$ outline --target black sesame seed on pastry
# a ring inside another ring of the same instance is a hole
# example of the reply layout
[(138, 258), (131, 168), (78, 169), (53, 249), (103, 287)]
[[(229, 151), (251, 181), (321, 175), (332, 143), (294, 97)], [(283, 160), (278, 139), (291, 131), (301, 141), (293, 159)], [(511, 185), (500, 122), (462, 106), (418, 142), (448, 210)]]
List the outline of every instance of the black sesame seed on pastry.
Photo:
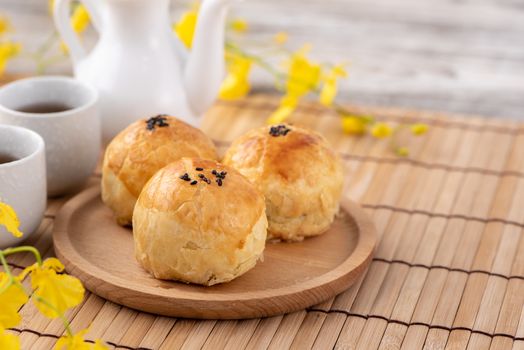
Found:
[(113, 210), (118, 223), (122, 225), (127, 225), (131, 223), (134, 205), (143, 187), (154, 173), (166, 165), (183, 157), (196, 157), (215, 160), (218, 158), (214, 144), (203, 132), (171, 116), (160, 115), (151, 118), (138, 121), (130, 125), (113, 139), (106, 150), (103, 163), (102, 176), (102, 198), (105, 204)]
[(235, 170), (210, 160), (184, 158), (165, 167), (156, 173), (146, 185), (140, 195), (134, 210), (133, 219), (133, 233), (135, 244), (135, 255), (140, 264), (156, 278), (177, 280), (195, 284), (211, 285), (229, 281), (243, 274), (254, 267), (264, 250), (267, 232), (267, 221), (263, 196), (249, 181)]

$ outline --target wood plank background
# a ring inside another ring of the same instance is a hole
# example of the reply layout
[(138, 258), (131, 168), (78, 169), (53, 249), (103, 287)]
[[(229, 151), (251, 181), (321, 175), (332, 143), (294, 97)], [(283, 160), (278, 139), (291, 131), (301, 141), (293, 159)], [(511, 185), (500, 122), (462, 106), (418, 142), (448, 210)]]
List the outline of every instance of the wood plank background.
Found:
[[(287, 0), (247, 0), (235, 5), (234, 14), (246, 18), (252, 26), (245, 42), (265, 42), (277, 31), (289, 31), (295, 47), (307, 41), (313, 44), (315, 58), (324, 61), (346, 61), (351, 63), (351, 78), (342, 85), (342, 99), (353, 104), (414, 107), (432, 110), (451, 111), (522, 119), (524, 106), (524, 4), (521, 0)], [(30, 52), (46, 38), (52, 27), (47, 11), (47, 0), (0, 0), (0, 12), (11, 16), (17, 30), (15, 34)], [(258, 72), (253, 75), (258, 90), (268, 90), (272, 85), (265, 74)], [(35, 70), (30, 61), (22, 60), (11, 66), (12, 70), (25, 73)], [(178, 0), (173, 6), (175, 19), (183, 7)], [(68, 64), (60, 64), (53, 71), (69, 72)]]

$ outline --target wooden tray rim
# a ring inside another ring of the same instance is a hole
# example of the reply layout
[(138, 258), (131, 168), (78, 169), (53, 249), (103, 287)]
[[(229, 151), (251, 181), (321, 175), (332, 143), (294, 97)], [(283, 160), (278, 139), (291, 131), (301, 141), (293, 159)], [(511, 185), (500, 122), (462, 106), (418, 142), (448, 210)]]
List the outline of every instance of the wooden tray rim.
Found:
[[(227, 302), (236, 303), (243, 301), (251, 301), (255, 298), (261, 302), (267, 299), (278, 297), (294, 297), (303, 294), (315, 294), (315, 289), (330, 287), (333, 291), (333, 295), (339, 294), (347, 288), (346, 283), (351, 280), (355, 274), (360, 274), (370, 263), (375, 249), (377, 238), (375, 226), (367, 214), (355, 203), (348, 199), (342, 199), (341, 206), (354, 221), (358, 229), (358, 241), (352, 253), (342, 263), (332, 270), (309, 280), (290, 286), (267, 290), (243, 292), (234, 292), (230, 294), (196, 291), (176, 291), (176, 297), (171, 289), (156, 288), (131, 282), (93, 265), (77, 252), (69, 238), (68, 230), (69, 220), (75, 213), (79, 206), (92, 200), (101, 194), (99, 186), (94, 186), (80, 193), (68, 201), (57, 214), (53, 231), (53, 241), (56, 255), (65, 265), (67, 270), (81, 279), (88, 289), (100, 283), (104, 283), (137, 295), (145, 297), (162, 297), (170, 299), (175, 298), (183, 302)], [(69, 260), (66, 256), (73, 254), (77, 260), (76, 264)], [(96, 294), (110, 300), (112, 299), (94, 288)], [(320, 302), (324, 300), (316, 300)]]

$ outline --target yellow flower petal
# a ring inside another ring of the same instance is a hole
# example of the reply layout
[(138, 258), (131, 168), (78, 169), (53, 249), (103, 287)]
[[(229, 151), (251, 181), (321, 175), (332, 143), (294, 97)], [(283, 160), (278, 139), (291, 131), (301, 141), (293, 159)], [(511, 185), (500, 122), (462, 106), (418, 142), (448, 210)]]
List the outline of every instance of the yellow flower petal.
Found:
[(379, 138), (385, 138), (391, 135), (393, 130), (390, 126), (385, 123), (377, 123), (371, 128), (371, 133), (374, 137)]
[(64, 55), (68, 55), (69, 53), (69, 49), (67, 45), (64, 43), (66, 42), (60, 41), (60, 49)]
[(57, 272), (63, 272), (65, 268), (63, 264), (56, 258), (47, 258), (44, 262), (43, 260), (42, 266), (40, 266), (36, 263), (25, 268), (20, 274), (17, 278), (20, 280), (24, 280), (27, 275), (33, 272), (38, 269), (48, 269), (53, 270)]
[(20, 53), (22, 47), (19, 43), (15, 43), (10, 41), (7, 41), (0, 44), (0, 76), (4, 73), (6, 66), (9, 60), (16, 56)]
[(75, 9), (71, 18), (70, 22), (73, 29), (76, 33), (80, 34), (84, 32), (88, 26), (90, 21), (90, 17), (88, 12), (84, 5), (78, 5)]
[(409, 149), (406, 147), (400, 147), (396, 149), (397, 156), (398, 155), (404, 157), (408, 156), (409, 154)]
[(16, 213), (12, 207), (7, 204), (0, 202), (0, 225), (3, 225), (13, 236), (17, 237), (21, 237), (22, 233), (19, 229), (20, 223)]
[(2, 15), (0, 15), (0, 36), (12, 30), (12, 28), (10, 22), (8, 18)]
[(5, 350), (20, 350), (21, 348), (20, 339), (16, 336), (15, 335), (6, 333), (5, 329), (0, 328), (0, 349)]
[(232, 74), (229, 74), (223, 82), (220, 89), (219, 97), (224, 100), (235, 100), (244, 97), (249, 93), (250, 89), (250, 84), (247, 79), (242, 79), (239, 77)]
[(276, 111), (272, 113), (270, 117), (267, 120), (267, 124), (277, 124), (281, 123), (287, 119), (294, 111), (295, 109), (294, 107), (284, 106), (280, 106)]
[(410, 128), (412, 133), (417, 136), (425, 134), (428, 131), (429, 127), (427, 124), (417, 123), (419, 124), (412, 124)]
[(198, 16), (197, 8), (184, 13), (181, 18), (179, 22), (175, 23), (176, 24), (172, 27), (179, 38), (187, 48), (191, 48), (193, 39), (195, 32)]
[(4, 59), (6, 60), (14, 57), (20, 53), (21, 49), (21, 44), (10, 41), (7, 41), (0, 44), (0, 60)]
[(365, 133), (367, 128), (366, 122), (364, 119), (357, 116), (343, 116), (341, 120), (342, 126), (343, 131), (348, 134), (361, 135)]
[(332, 76), (335, 77), (346, 78), (348, 75), (346, 68), (347, 67), (343, 64), (339, 64), (334, 66), (331, 71)]
[(289, 37), (287, 33), (283, 32), (280, 32), (276, 34), (275, 35), (273, 38), (274, 42), (279, 45), (283, 45), (287, 42)]
[(331, 79), (325, 82), (320, 95), (320, 100), (319, 98), (320, 103), (326, 106), (331, 106), (333, 103), (336, 97), (338, 89), (337, 83), (336, 79)]
[(95, 343), (92, 349), (93, 350), (108, 350), (109, 348), (109, 347), (105, 345), (101, 339), (97, 339), (96, 338)]
[(232, 30), (238, 33), (243, 33), (247, 31), (248, 29), (248, 23), (243, 19), (237, 18), (239, 19), (232, 20), (229, 25)]
[(323, 77), (324, 85), (321, 91), (319, 100), (322, 105), (328, 106), (332, 105), (336, 97), (338, 90), (338, 79), (342, 78), (347, 77), (347, 72), (344, 65), (336, 65)]
[(296, 55), (304, 56), (308, 55), (311, 51), (313, 47), (311, 43), (305, 43), (300, 49), (295, 52)]
[(48, 0), (48, 9), (49, 15), (51, 15), (52, 17), (53, 13), (55, 0)]
[(279, 124), (283, 122), (293, 113), (296, 108), (298, 104), (298, 99), (294, 96), (284, 96), (281, 101), (279, 108), (271, 114), (271, 116), (266, 120), (267, 124)]
[(88, 329), (85, 329), (72, 336), (67, 335), (62, 337), (57, 341), (55, 345), (54, 350), (108, 350), (109, 348), (99, 339), (96, 340), (94, 344), (86, 341), (84, 338), (86, 333), (88, 332)]
[(227, 100), (232, 100), (241, 98), (247, 95), (250, 89), (249, 76), (252, 64), (252, 59), (239, 55), (233, 55), (228, 66), (228, 74), (222, 84), (219, 94), (220, 98)]
[(46, 269), (50, 269), (55, 271), (58, 272), (62, 272), (65, 268), (63, 264), (56, 258), (48, 258), (43, 262), (42, 267)]
[[(4, 272), (0, 272), (0, 327), (7, 328), (13, 327), (19, 324), (21, 320), (21, 316), (17, 313), (21, 306), (27, 302), (28, 298), (24, 291), (24, 290), (18, 279), (11, 280), (9, 276)], [(0, 349), (4, 349), (1, 346)]]
[(36, 266), (31, 274), (31, 283), (32, 287), (35, 291), (35, 297), (34, 302), (42, 314), (50, 318), (55, 318), (61, 315), (68, 309), (76, 306), (82, 302), (84, 295), (84, 288), (79, 280), (66, 274), (56, 274), (64, 267), (55, 259), (49, 259), (45, 261), (42, 267)]
[(293, 54), (291, 59), (286, 87), (287, 94), (298, 98), (315, 89), (319, 84), (321, 73), (321, 68), (320, 66), (309, 61), (305, 55), (308, 50), (308, 46), (306, 46)]

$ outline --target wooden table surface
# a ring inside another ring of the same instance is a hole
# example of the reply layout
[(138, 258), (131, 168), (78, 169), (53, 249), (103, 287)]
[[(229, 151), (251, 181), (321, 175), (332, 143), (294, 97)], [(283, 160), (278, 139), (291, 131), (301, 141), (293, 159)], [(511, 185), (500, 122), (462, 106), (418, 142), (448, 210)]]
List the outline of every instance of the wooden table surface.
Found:
[[(246, 41), (264, 41), (280, 30), (289, 32), (295, 47), (307, 42), (313, 43), (315, 57), (323, 61), (349, 61), (351, 65), (351, 78), (342, 85), (342, 96), (344, 101), (356, 104), (415, 107), (428, 110), (450, 111), (524, 119), (524, 8), (522, 0), (295, 0), (247, 0), (235, 5), (234, 14), (245, 17), (252, 26)], [(46, 38), (52, 27), (47, 11), (47, 0), (0, 0), (0, 12), (10, 15), (16, 28), (16, 35), (30, 52)], [(253, 75), (258, 89), (263, 90), (271, 86), (266, 75), (260, 72)], [(25, 73), (35, 70), (30, 61), (19, 61), (10, 68)], [(61, 64), (52, 71), (69, 72), (69, 64)], [(181, 9), (180, 2), (176, 2), (174, 19)]]
[[(346, 196), (358, 202), (372, 217), (378, 231), (379, 243), (367, 274), (351, 288), (321, 304), (289, 314), (267, 318), (229, 321), (180, 319), (158, 316), (125, 308), (88, 292), (82, 304), (68, 312), (74, 331), (90, 326), (89, 339), (103, 338), (113, 349), (212, 349), (399, 349), (524, 349), (524, 217), (522, 211), (524, 204), (524, 125), (514, 122), (414, 112), (392, 109), (368, 109), (349, 107), (355, 113), (371, 114), (390, 123), (420, 121), (431, 125), (428, 135), (404, 140), (412, 152), (410, 158), (400, 158), (392, 154), (388, 143), (368, 137), (351, 137), (342, 133), (338, 117), (317, 105), (303, 104), (290, 120), (314, 129), (324, 134), (340, 154), (345, 164), (347, 180)], [(205, 117), (203, 129), (223, 152), (234, 139), (251, 128), (262, 125), (277, 103), (276, 99), (263, 95), (255, 95), (241, 102), (217, 104)], [(46, 350), (52, 347), (65, 330), (61, 321), (45, 319), (31, 302), (21, 308), (23, 322), (10, 332), (19, 335), (24, 349)], [(52, 234), (56, 213), (69, 198), (58, 198), (50, 201), (43, 221), (37, 233), (28, 239), (28, 243), (36, 246), (46, 257), (53, 256)], [(9, 256), (9, 262), (16, 271), (34, 262), (30, 255)], [(89, 186), (99, 186), (100, 170), (90, 180)]]

